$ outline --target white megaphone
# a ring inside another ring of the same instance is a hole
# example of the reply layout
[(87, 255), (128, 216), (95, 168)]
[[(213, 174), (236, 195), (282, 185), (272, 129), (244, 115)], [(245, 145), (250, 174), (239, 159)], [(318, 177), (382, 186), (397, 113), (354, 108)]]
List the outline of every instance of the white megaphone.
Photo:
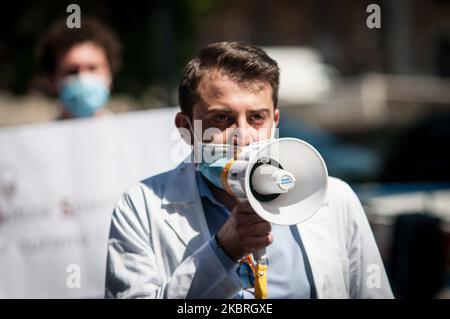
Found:
[[(250, 144), (233, 154), (233, 158), (219, 163), (220, 175), (215, 177), (215, 184), (220, 184), (229, 194), (238, 199), (247, 199), (256, 213), (268, 222), (281, 225), (292, 225), (300, 223), (313, 216), (322, 205), (326, 197), (328, 176), (326, 165), (318, 151), (309, 144), (301, 140), (293, 138), (282, 138), (280, 139), (271, 139)], [(255, 271), (255, 298), (265, 298), (267, 294), (267, 266), (266, 249), (264, 248), (252, 254), (257, 263)]]
[[(303, 222), (315, 214), (322, 205), (326, 196), (328, 175), (326, 166), (323, 159), (316, 149), (309, 144), (301, 140), (293, 138), (281, 138), (250, 144), (234, 159), (228, 162), (222, 172), (221, 179), (225, 190), (230, 194), (238, 198), (246, 198), (256, 213), (268, 222), (281, 225), (293, 225)], [(265, 248), (254, 254), (255, 259), (259, 262), (265, 263)]]
[(292, 225), (300, 223), (308, 219), (318, 210), (325, 200), (328, 176), (326, 165), (318, 151), (309, 144), (301, 140), (293, 138), (282, 138), (250, 144), (234, 159), (227, 163), (222, 173), (223, 186), (227, 192), (238, 198), (246, 198), (256, 213), (269, 222), (281, 225)]

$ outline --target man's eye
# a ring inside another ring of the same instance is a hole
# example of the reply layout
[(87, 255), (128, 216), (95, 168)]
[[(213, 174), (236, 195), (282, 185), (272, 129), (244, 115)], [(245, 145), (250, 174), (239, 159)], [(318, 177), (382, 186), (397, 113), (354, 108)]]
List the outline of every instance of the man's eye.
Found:
[(64, 71), (64, 76), (75, 75), (79, 73), (79, 70), (76, 68), (71, 68)]
[(214, 120), (218, 122), (228, 122), (230, 120), (230, 116), (225, 114), (219, 114), (214, 116)]
[(253, 122), (260, 123), (265, 121), (265, 116), (261, 114), (255, 114), (251, 116), (252, 123)]

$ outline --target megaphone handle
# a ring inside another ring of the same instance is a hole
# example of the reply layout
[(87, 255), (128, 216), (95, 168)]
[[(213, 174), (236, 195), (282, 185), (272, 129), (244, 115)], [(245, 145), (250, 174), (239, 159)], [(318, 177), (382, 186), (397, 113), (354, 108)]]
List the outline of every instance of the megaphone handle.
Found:
[(267, 267), (266, 248), (262, 248), (253, 254), (254, 258), (257, 262), (255, 274), (255, 286), (254, 284), (255, 292), (255, 299), (267, 299)]
[(266, 252), (266, 248), (263, 248), (253, 253), (254, 258), (257, 263), (267, 263)]
[[(265, 247), (253, 253), (253, 256), (257, 263), (256, 268), (255, 275), (254, 273), (255, 279), (254, 287), (255, 289), (255, 299), (267, 299), (267, 264), (266, 249)], [(246, 198), (239, 198), (238, 196), (234, 196), (237, 202), (240, 202)]]

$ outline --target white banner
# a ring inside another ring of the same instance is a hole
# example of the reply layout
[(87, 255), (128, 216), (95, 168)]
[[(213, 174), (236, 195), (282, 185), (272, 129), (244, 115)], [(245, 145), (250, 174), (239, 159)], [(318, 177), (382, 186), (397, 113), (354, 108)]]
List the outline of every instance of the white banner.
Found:
[(182, 142), (174, 126), (174, 117), (179, 108), (168, 108), (151, 111), (136, 112), (96, 119), (65, 121), (0, 129), (0, 298), (102, 298), (104, 289), (106, 248), (111, 212), (121, 194), (137, 182), (155, 174), (172, 168), (188, 154), (190, 148)]

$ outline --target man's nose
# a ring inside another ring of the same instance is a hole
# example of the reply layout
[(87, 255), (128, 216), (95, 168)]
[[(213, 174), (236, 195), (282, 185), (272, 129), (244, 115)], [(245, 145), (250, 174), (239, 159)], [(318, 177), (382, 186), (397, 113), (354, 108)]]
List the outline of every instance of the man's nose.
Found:
[(232, 137), (234, 145), (245, 146), (254, 142), (253, 129), (249, 124), (245, 122), (246, 123), (241, 123), (236, 126), (232, 133)]

